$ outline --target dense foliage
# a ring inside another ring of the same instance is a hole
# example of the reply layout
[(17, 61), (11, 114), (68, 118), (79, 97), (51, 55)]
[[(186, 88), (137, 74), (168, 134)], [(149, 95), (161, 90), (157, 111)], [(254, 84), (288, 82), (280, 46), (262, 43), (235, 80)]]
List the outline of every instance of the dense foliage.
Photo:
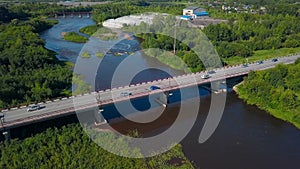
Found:
[(245, 99), (248, 103), (257, 105), (263, 109), (267, 110), (273, 115), (281, 119), (288, 121), (292, 123), (300, 129), (300, 64), (300, 60), (298, 59), (295, 64), (291, 65), (279, 65), (272, 69), (266, 70), (265, 71), (251, 72), (245, 80), (243, 84), (238, 87), (238, 92), (241, 98)]
[(9, 24), (4, 24), (0, 26), (1, 33), (0, 36), (0, 73), (1, 77), (0, 88), (0, 108), (3, 108), (11, 106), (16, 106), (25, 103), (37, 102), (54, 97), (63, 96), (68, 92), (71, 86), (71, 78), (72, 74), (67, 66), (57, 60), (54, 53), (45, 49), (44, 46), (44, 42), (37, 33), (52, 26), (56, 22), (37, 19), (32, 19), (24, 21), (21, 21), (17, 19), (12, 19)]
[[(109, 169), (113, 168), (118, 169), (127, 168), (125, 169), (167, 168), (175, 168), (172, 164), (168, 164), (169, 160), (176, 157), (182, 159), (182, 164), (178, 168), (186, 169), (193, 168), (190, 162), (184, 157), (180, 146), (177, 146), (168, 152), (164, 154), (151, 158), (143, 159), (138, 159), (126, 158), (115, 155), (104, 150), (92, 141), (81, 128), (80, 124), (74, 124), (65, 126), (60, 129), (49, 129), (45, 132), (23, 140), (13, 140), (0, 145), (0, 168), (46, 168), (44, 169), (53, 168), (76, 168), (85, 169), (90, 168)], [(121, 145), (127, 148), (127, 142), (121, 139), (116, 142), (105, 142), (113, 147), (117, 147)], [(109, 137), (113, 137), (113, 133), (102, 133)], [(137, 153), (132, 150), (128, 150), (128, 152)]]
[(247, 14), (239, 14), (234, 22), (233, 21), (228, 24), (223, 23), (215, 25), (210, 25), (203, 30), (209, 38), (217, 47), (220, 56), (225, 58), (233, 56), (239, 56), (248, 57), (252, 55), (253, 51), (260, 50), (266, 50), (284, 48), (291, 48), (300, 47), (300, 27), (298, 26), (300, 23), (300, 19), (294, 16), (284, 15), (275, 16), (267, 15), (259, 16), (261, 15)]
[(116, 18), (127, 15), (140, 13), (149, 12), (156, 12), (167, 13), (177, 15), (181, 15), (182, 13), (182, 9), (186, 6), (184, 5), (177, 4), (173, 5), (155, 4), (147, 6), (139, 5), (139, 3), (127, 1), (127, 2), (109, 4), (101, 5), (97, 5), (93, 6), (93, 18), (97, 23), (101, 23), (107, 19)]

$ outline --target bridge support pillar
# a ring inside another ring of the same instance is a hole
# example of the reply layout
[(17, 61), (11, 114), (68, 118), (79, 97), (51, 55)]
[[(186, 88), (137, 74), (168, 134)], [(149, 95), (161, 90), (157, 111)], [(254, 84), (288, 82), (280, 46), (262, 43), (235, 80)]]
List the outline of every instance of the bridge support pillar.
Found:
[(96, 126), (100, 125), (105, 124), (107, 123), (106, 119), (103, 117), (102, 113), (104, 110), (105, 109), (100, 109), (98, 110), (99, 111), (95, 110), (95, 124)]
[(156, 101), (160, 104), (165, 107), (167, 107), (167, 106), (169, 102), (169, 97), (173, 95), (171, 92), (167, 91), (167, 92), (160, 93), (159, 96), (160, 97), (157, 97)]
[(10, 129), (5, 129), (5, 131), (4, 129), (2, 133), (6, 141), (9, 141), (10, 139)]
[(224, 83), (225, 82), (217, 81), (212, 83), (211, 84), (211, 91), (212, 91), (217, 94), (219, 93), (226, 92), (227, 91), (226, 86)]

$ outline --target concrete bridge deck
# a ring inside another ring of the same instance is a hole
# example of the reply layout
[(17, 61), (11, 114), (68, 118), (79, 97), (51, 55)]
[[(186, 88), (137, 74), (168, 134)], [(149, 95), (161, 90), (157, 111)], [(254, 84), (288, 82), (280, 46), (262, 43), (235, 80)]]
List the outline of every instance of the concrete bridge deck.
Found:
[[(226, 67), (214, 69), (215, 73), (209, 75), (212, 77), (206, 79), (202, 79), (201, 76), (208, 73), (204, 71), (202, 72), (188, 74), (181, 76), (149, 82), (111, 89), (103, 91), (93, 92), (82, 95), (59, 99), (42, 103), (46, 107), (37, 111), (27, 112), (27, 107), (13, 108), (9, 110), (2, 110), (2, 112), (5, 116), (3, 126), (0, 125), (0, 128), (13, 128), (40, 121), (47, 121), (45, 120), (73, 114), (75, 110), (74, 105), (76, 105), (76, 110), (83, 110), (116, 102), (150, 95), (156, 93), (173, 90), (190, 86), (199, 85), (217, 81), (223, 81), (224, 79), (236, 77), (248, 74), (250, 71), (257, 70), (262, 70), (271, 68), (281, 63), (286, 64), (294, 63), (296, 59), (300, 58), (300, 55), (293, 55), (279, 58), (277, 62), (272, 62), (272, 60), (265, 60), (263, 64), (252, 63), (244, 68), (240, 65)], [(159, 86), (162, 90), (150, 90), (149, 87), (154, 85)], [(123, 96), (119, 94), (122, 92), (129, 92), (133, 95), (127, 96)]]

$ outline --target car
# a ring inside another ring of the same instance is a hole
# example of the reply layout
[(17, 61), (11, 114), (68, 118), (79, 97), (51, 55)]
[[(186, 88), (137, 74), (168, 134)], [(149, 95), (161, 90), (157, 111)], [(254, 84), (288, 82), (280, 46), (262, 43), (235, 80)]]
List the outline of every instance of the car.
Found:
[(34, 111), (41, 109), (41, 106), (39, 105), (31, 105), (33, 106), (29, 106), (27, 110), (27, 112)]
[(123, 96), (129, 96), (133, 94), (129, 92), (128, 92), (121, 92), (120, 95)]
[(245, 68), (249, 66), (247, 65), (249, 64), (245, 63), (243, 65), (242, 63), (242, 68)]
[(272, 59), (272, 62), (277, 62), (278, 60), (279, 59), (276, 58)]
[(161, 88), (157, 86), (150, 86), (150, 90), (157, 90)]
[(211, 77), (207, 74), (205, 74), (200, 77), (203, 79), (207, 79)]
[(261, 60), (256, 63), (258, 64), (263, 64), (263, 61)]
[(217, 73), (213, 70), (211, 70), (207, 72), (209, 73), (207, 74), (213, 74)]

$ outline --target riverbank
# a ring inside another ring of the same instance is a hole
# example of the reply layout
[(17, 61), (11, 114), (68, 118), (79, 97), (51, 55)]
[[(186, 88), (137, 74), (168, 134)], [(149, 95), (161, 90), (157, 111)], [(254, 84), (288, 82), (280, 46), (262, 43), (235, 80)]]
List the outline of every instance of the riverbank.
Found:
[[(290, 123), (299, 129), (300, 129), (300, 110), (299, 99), (300, 93), (298, 88), (296, 87), (300, 80), (297, 71), (300, 67), (298, 63), (291, 65), (281, 65), (269, 70), (262, 71), (256, 72), (251, 73), (243, 82), (233, 87), (233, 90), (237, 93), (239, 98), (243, 99), (247, 104), (251, 105), (255, 105), (261, 109), (266, 111), (271, 115), (277, 118)], [(280, 78), (280, 72), (288, 72)]]
[[(99, 136), (95, 142), (92, 142), (79, 123), (73, 123), (57, 128), (50, 127), (44, 132), (32, 136), (24, 139), (13, 139), (0, 145), (0, 152), (2, 155), (0, 158), (0, 167), (3, 168), (38, 168), (42, 166), (46, 168), (59, 168), (63, 166), (66, 168), (81, 168), (83, 165), (86, 168), (112, 168), (116, 167), (135, 168), (147, 169), (148, 168), (165, 168), (192, 169), (194, 168), (191, 163), (183, 154), (181, 145), (177, 145), (167, 152), (153, 157), (145, 158), (128, 158), (119, 156), (112, 153), (106, 153), (108, 152), (95, 143), (99, 141), (104, 141), (109, 145), (121, 148), (124, 153), (141, 155), (141, 152), (137, 149), (131, 149), (128, 145), (130, 140), (126, 139), (116, 139), (113, 132), (105, 132), (99, 133)], [(13, 161), (9, 159), (14, 159)]]

